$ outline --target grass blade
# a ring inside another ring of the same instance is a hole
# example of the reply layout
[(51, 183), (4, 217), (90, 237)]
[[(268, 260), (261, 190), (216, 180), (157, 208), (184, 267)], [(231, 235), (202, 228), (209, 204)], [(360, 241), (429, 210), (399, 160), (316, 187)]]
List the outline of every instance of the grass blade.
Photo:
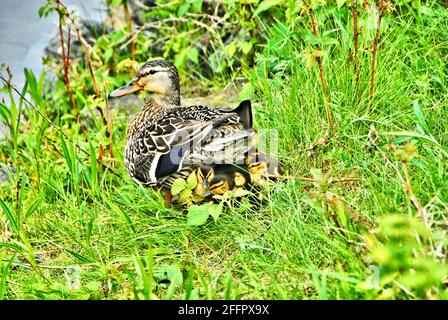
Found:
[(71, 250), (64, 248), (65, 252), (66, 251), (76, 258), (80, 261), (85, 263), (89, 263), (96, 262), (90, 258), (84, 256)]
[(447, 149), (441, 145), (431, 136), (426, 135), (414, 132), (402, 131), (404, 132), (385, 132), (382, 134), (394, 136), (399, 136), (410, 137), (424, 140), (432, 144), (438, 148), (443, 153), (445, 157), (448, 157), (448, 149)]
[(1, 266), (3, 270), (2, 272), (2, 276), (0, 286), (0, 300), (4, 300), (5, 295), (7, 286), (7, 283), (6, 283), (9, 271), (13, 261), (15, 260), (15, 255), (14, 254), (5, 266), (2, 265), (2, 261), (0, 259), (0, 268)]
[(7, 218), (10, 223), (12, 230), (13, 228), (14, 233), (18, 233), (18, 224), (16, 219), (12, 211), (9, 207), (4, 201), (4, 200), (0, 198), (0, 205), (2, 208)]
[(413, 110), (416, 117), (417, 123), (419, 125), (423, 132), (421, 133), (428, 134), (429, 136), (430, 132), (424, 116), (419, 105), (419, 104), (418, 100), (415, 100), (413, 106)]

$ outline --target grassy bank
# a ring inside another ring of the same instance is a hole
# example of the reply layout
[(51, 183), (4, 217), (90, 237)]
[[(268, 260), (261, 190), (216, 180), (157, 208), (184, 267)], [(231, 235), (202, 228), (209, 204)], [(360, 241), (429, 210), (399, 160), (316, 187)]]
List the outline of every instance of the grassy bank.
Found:
[[(180, 67), (184, 91), (191, 95), (206, 92), (209, 87), (218, 92), (233, 79), (243, 77), (248, 80), (241, 90), (241, 98), (251, 98), (255, 107), (255, 127), (278, 130), (279, 154), (290, 179), (268, 186), (263, 205), (225, 207), (218, 219), (197, 227), (187, 226), (186, 211), (165, 204), (158, 191), (142, 187), (127, 177), (122, 162), (128, 116), (117, 108), (111, 111), (112, 140), (109, 134), (108, 109), (102, 92), (96, 97), (86, 60), (74, 61), (71, 67), (71, 83), (80, 114), (73, 112), (62, 75), (54, 87), (28, 72), (24, 91), (37, 110), (18, 97), (0, 110), (9, 131), (1, 142), (0, 161), (14, 167), (10, 180), (0, 185), (1, 206), (0, 221), (0, 298), (11, 299), (350, 299), (383, 298), (388, 299), (447, 298), (446, 240), (448, 205), (448, 77), (448, 10), (439, 4), (425, 6), (426, 12), (408, 10), (385, 12), (381, 22), (381, 36), (377, 52), (373, 101), (370, 95), (372, 47), (376, 31), (375, 11), (363, 10), (359, 16), (359, 82), (354, 69), (353, 21), (349, 7), (329, 4), (313, 8), (319, 34), (315, 40), (307, 11), (285, 13), (275, 21), (257, 17), (257, 42), (251, 50), (254, 62), (244, 61), (226, 73), (217, 72), (207, 79)], [(101, 56), (94, 64), (98, 83), (109, 91), (131, 78), (126, 72), (118, 72), (103, 55), (112, 36), (102, 36), (93, 49)], [(318, 60), (322, 63), (334, 130), (330, 129)], [(136, 41), (138, 61), (148, 60), (142, 43)], [(117, 63), (132, 56), (130, 51), (114, 54)], [(273, 7), (259, 13), (277, 15), (283, 8)], [(60, 129), (53, 127), (40, 113), (52, 120)], [(104, 120), (95, 109), (103, 110)], [(2, 95), (11, 91), (6, 85)]]

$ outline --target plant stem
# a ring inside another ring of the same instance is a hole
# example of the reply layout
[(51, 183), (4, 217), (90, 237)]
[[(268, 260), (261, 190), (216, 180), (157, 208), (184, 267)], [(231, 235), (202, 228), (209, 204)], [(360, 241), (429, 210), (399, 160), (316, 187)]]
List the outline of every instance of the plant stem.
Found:
[[(323, 68), (323, 63), (321, 57), (316, 57), (316, 59), (318, 63), (320, 75), (323, 91), (325, 104), (326, 106), (327, 113), (330, 129), (333, 133), (334, 135), (334, 127), (332, 115), (328, 97), (325, 78), (325, 74)], [(304, 5), (308, 8), (308, 12), (310, 17), (314, 38), (317, 39), (318, 37), (317, 29), (313, 12), (312, 8), (309, 6), (306, 0), (304, 0)], [(320, 51), (320, 46), (316, 44), (316, 49)]]
[[(100, 97), (100, 91), (99, 91), (95, 75), (94, 70), (90, 57), (90, 51), (91, 47), (86, 40), (82, 37), (79, 26), (77, 24), (74, 17), (71, 16), (67, 8), (63, 3), (58, 0), (58, 5), (62, 6), (66, 11), (66, 16), (69, 20), (70, 18), (71, 23), (75, 28), (78, 40), (86, 50), (86, 61), (89, 67), (89, 71), (94, 85), (95, 92), (97, 97)], [(68, 52), (70, 52), (70, 28), (71, 26), (69, 24), (69, 43)]]
[[(342, 178), (340, 179), (335, 179), (331, 180), (331, 183), (345, 183), (354, 182), (358, 182), (361, 180), (358, 178)], [(300, 177), (300, 179), (306, 182), (309, 182), (314, 183), (312, 182), (317, 182), (317, 179), (315, 178), (304, 177)], [(283, 178), (281, 175), (280, 178)]]
[(89, 67), (89, 71), (91, 76), (94, 87), (95, 93), (97, 97), (100, 97), (100, 91), (99, 91), (94, 70), (91, 59), (90, 58), (90, 51), (91, 47), (90, 46), (85, 39), (81, 35), (79, 27), (75, 25), (76, 30), (78, 39), (86, 51), (86, 61)]
[(378, 12), (378, 17), (375, 37), (374, 39), (372, 57), (371, 70), (370, 91), (370, 112), (372, 112), (374, 107), (374, 91), (375, 75), (376, 59), (378, 46), (380, 35), (380, 31), (381, 23), (383, 8), (383, 0), (376, 0), (376, 4)]
[(107, 13), (110, 20), (110, 22), (113, 30), (114, 28), (115, 30), (115, 24), (112, 13), (112, 8), (110, 4), (110, 1), (106, 1)]
[(128, 27), (130, 34), (131, 54), (133, 62), (134, 61), (136, 61), (136, 54), (134, 36), (132, 26), (132, 20), (130, 14), (128, 5), (127, 1), (124, 1), (123, 5), (124, 7), (124, 11), (128, 26)]
[[(62, 53), (62, 57), (64, 69), (64, 77), (66, 88), (67, 93), (69, 97), (73, 109), (77, 114), (77, 107), (76, 102), (74, 99), (71, 89), (69, 77), (69, 51), (65, 52), (64, 37), (62, 27), (62, 19), (61, 4), (60, 0), (56, 0), (57, 2), (58, 11), (59, 17), (59, 33)], [(69, 43), (68, 46), (68, 50), (70, 46), (70, 44)]]
[(66, 57), (65, 57), (68, 68), (67, 66), (68, 69), (70, 61), (69, 53), (70, 55), (71, 41), (71, 25), (68, 25), (67, 42), (67, 46)]
[(359, 33), (358, 26), (358, 14), (357, 1), (359, 0), (353, 0), (352, 12), (354, 28), (354, 70), (355, 74), (356, 92), (358, 92), (359, 88), (359, 82), (360, 78), (359, 71), (358, 47), (358, 37)]
[(104, 94), (106, 103), (106, 108), (107, 116), (109, 131), (109, 141), (110, 139), (109, 145), (109, 149), (110, 157), (113, 158), (114, 158), (113, 151), (113, 126), (111, 117), (110, 106), (108, 99), (107, 90), (105, 85), (103, 85)]
[(15, 208), (17, 220), (17, 235), (20, 235), (21, 224), (20, 209), (20, 192), (22, 185), (20, 175), (16, 183), (16, 194), (15, 192), (16, 200), (16, 204)]
[(33, 149), (33, 153), (35, 158), (36, 163), (37, 179), (37, 186), (39, 191), (41, 191), (41, 184), (40, 167), (40, 158), (38, 157), (35, 149)]
[(413, 194), (412, 186), (410, 181), (409, 174), (407, 168), (407, 163), (406, 161), (402, 161), (402, 167), (405, 177), (405, 189), (409, 196), (412, 202), (417, 209), (420, 216), (422, 220), (425, 224), (428, 224), (428, 220), (426, 211), (419, 202), (414, 193)]

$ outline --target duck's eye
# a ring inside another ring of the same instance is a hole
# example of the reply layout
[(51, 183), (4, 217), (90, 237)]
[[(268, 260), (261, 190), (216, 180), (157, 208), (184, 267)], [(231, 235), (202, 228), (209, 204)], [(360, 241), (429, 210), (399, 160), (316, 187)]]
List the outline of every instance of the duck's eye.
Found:
[(148, 73), (152, 75), (156, 73), (158, 71), (154, 70), (150, 70)]

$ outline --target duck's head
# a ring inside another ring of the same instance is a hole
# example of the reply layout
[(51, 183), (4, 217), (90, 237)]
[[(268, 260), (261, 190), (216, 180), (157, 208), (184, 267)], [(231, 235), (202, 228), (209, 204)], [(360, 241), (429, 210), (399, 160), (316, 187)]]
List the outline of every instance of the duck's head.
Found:
[(178, 72), (175, 66), (165, 60), (154, 60), (145, 63), (140, 67), (135, 77), (126, 85), (111, 92), (109, 97), (119, 97), (139, 92), (140, 91), (145, 91), (151, 94), (158, 99), (164, 100), (172, 104), (180, 105), (180, 89)]

